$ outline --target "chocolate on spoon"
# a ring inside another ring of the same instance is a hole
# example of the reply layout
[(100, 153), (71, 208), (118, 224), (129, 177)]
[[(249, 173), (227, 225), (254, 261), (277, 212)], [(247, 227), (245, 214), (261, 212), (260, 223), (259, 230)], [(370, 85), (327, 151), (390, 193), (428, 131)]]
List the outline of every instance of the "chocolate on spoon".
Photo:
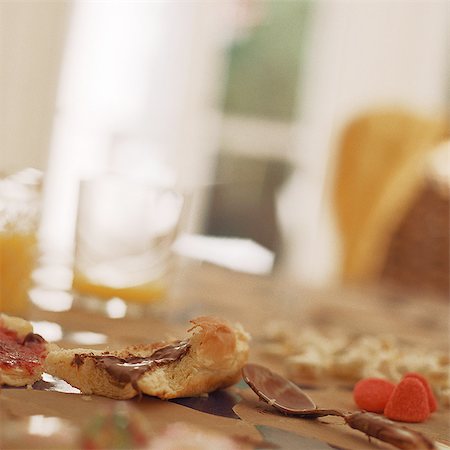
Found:
[(318, 408), (310, 397), (296, 385), (282, 376), (271, 371), (263, 366), (255, 364), (246, 364), (242, 371), (244, 380), (260, 398), (278, 410), (286, 414), (299, 416), (303, 418), (317, 418), (329, 415), (342, 417), (347, 425), (366, 434), (366, 435), (388, 443), (402, 450), (436, 450), (435, 443), (419, 432), (397, 424), (377, 414), (365, 412), (358, 412), (350, 413), (339, 410)]
[(302, 416), (304, 418), (314, 418), (332, 415), (344, 417), (344, 413), (338, 410), (317, 408), (312, 399), (294, 383), (262, 366), (255, 364), (246, 364), (242, 371), (243, 377), (245, 381), (260, 398), (281, 412), (286, 414)]

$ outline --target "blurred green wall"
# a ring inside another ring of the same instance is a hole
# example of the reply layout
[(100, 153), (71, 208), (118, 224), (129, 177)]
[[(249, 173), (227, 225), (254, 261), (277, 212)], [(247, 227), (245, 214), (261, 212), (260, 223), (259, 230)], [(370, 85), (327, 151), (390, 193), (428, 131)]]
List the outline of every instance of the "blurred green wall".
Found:
[(298, 101), (298, 90), (301, 78), (301, 65), (306, 42), (308, 20), (313, 6), (311, 1), (293, 1), (272, 0), (263, 2), (264, 18), (247, 36), (240, 40), (236, 41), (230, 50), (229, 59), (229, 70), (224, 101), (224, 110), (226, 114), (263, 117), (278, 120), (289, 120), (293, 119)]

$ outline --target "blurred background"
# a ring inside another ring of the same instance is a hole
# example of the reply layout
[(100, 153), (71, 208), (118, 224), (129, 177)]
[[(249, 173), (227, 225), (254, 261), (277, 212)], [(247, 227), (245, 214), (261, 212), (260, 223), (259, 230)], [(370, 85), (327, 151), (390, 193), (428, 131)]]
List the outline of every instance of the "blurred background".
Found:
[(66, 261), (73, 252), (79, 180), (112, 171), (183, 192), (188, 200), (188, 213), (183, 228), (187, 234), (248, 239), (274, 254), (273, 262), (260, 272), (276, 272), (311, 286), (380, 281), (449, 298), (449, 137), (450, 75), (449, 4), (446, 0), (388, 1), (257, 1), (253, 0), (195, 1), (24, 1), (2, 1), (0, 5), (0, 171), (4, 176), (30, 166), (44, 171), (43, 200), (40, 240), (44, 253)]

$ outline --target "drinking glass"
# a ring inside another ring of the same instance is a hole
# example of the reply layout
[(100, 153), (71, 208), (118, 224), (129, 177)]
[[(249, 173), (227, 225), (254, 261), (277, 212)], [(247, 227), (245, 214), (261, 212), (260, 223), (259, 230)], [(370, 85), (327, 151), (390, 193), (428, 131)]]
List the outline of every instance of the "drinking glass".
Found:
[(183, 204), (183, 196), (173, 190), (160, 188), (115, 175), (108, 175), (99, 178), (83, 180), (80, 184), (72, 290), (75, 294), (74, 299), (89, 307), (113, 299), (119, 299), (129, 305), (146, 306), (161, 303), (167, 296), (170, 285), (170, 277), (172, 265), (172, 246), (178, 231)]
[(29, 297), (28, 293), (32, 283), (32, 274), (37, 262), (38, 250), (38, 240), (37, 236), (41, 206), (41, 191), (42, 173), (38, 170), (29, 168), (0, 179), (0, 311), (10, 314), (24, 316), (26, 315), (29, 303)]

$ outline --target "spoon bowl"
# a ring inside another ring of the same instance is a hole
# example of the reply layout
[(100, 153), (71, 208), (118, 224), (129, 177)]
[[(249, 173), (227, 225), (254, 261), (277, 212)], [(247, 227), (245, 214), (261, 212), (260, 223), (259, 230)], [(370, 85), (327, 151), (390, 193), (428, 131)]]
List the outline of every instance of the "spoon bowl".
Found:
[(259, 397), (273, 407), (286, 414), (301, 416), (305, 418), (315, 418), (329, 415), (344, 416), (343, 412), (337, 410), (318, 408), (312, 399), (294, 383), (262, 366), (257, 364), (246, 364), (242, 371), (244, 380)]

